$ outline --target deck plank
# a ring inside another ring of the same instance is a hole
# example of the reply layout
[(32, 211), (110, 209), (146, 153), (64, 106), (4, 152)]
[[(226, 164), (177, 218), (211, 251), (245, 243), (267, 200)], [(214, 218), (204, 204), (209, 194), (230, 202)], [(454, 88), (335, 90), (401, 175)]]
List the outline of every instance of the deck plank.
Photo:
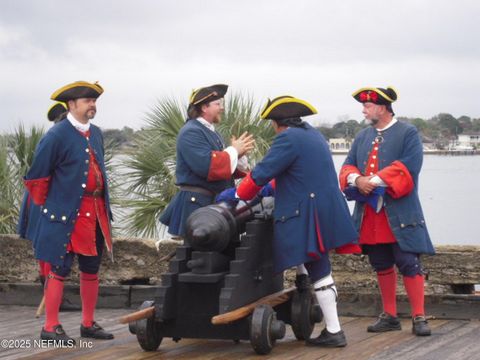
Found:
[[(81, 359), (96, 360), (155, 359), (160, 358), (177, 359), (201, 359), (209, 360), (226, 359), (230, 360), (245, 359), (274, 359), (285, 360), (302, 359), (306, 360), (315, 359), (329, 360), (333, 359), (352, 360), (373, 359), (377, 360), (402, 359), (408, 360), (419, 359), (425, 360), (454, 359), (480, 359), (480, 320), (431, 320), (432, 336), (421, 338), (411, 335), (411, 322), (407, 319), (402, 319), (402, 331), (377, 334), (368, 333), (365, 328), (375, 320), (367, 317), (341, 317), (341, 323), (347, 337), (348, 346), (344, 348), (331, 349), (308, 347), (302, 342), (296, 340), (289, 326), (285, 338), (280, 340), (269, 355), (260, 357), (254, 353), (248, 341), (242, 341), (236, 344), (231, 341), (219, 340), (183, 339), (177, 343), (167, 337), (156, 352), (144, 352), (139, 346), (135, 336), (129, 333), (127, 325), (117, 323), (120, 317), (133, 311), (126, 309), (99, 309), (96, 313), (96, 319), (106, 329), (114, 333), (116, 339), (109, 341), (92, 340), (92, 348), (60, 349), (49, 348), (41, 349), (0, 349), (0, 360), (8, 360), (21, 358), (34, 360), (51, 359)], [(0, 339), (37, 339), (43, 322), (43, 317), (35, 319), (35, 307), (0, 306)], [(81, 317), (81, 312), (60, 313), (60, 319), (68, 334), (85, 345), (88, 339), (80, 339), (79, 324)], [(317, 336), (323, 328), (323, 324), (317, 324), (312, 335)]]

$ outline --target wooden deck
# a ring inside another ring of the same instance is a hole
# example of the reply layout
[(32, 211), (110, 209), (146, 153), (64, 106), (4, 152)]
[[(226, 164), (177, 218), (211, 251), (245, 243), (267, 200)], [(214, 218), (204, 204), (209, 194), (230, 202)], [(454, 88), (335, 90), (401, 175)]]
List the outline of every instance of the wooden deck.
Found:
[[(79, 329), (80, 313), (61, 313), (61, 319), (68, 334), (77, 339), (77, 349), (34, 348), (34, 340), (38, 339), (43, 319), (34, 318), (35, 308), (16, 306), (0, 306), (0, 339), (16, 340), (18, 344), (26, 345), (30, 341), (30, 349), (6, 349), (3, 342), (0, 351), (0, 359), (99, 359), (103, 360), (138, 359), (307, 359), (376, 359), (380, 360), (395, 359), (407, 360), (412, 359), (432, 360), (463, 359), (480, 359), (480, 320), (431, 320), (432, 336), (423, 338), (413, 336), (409, 319), (402, 320), (403, 331), (378, 334), (366, 333), (366, 327), (375, 319), (369, 318), (344, 317), (340, 319), (347, 336), (348, 346), (341, 349), (327, 349), (306, 347), (303, 342), (296, 341), (288, 325), (287, 336), (276, 344), (272, 352), (266, 356), (255, 355), (248, 341), (243, 341), (237, 344), (229, 341), (182, 339), (178, 344), (169, 339), (164, 339), (157, 352), (144, 352), (139, 346), (135, 336), (130, 334), (126, 326), (117, 323), (118, 318), (133, 311), (126, 309), (99, 309), (95, 317), (102, 326), (116, 335), (113, 341), (89, 341), (79, 338)], [(314, 334), (318, 334), (323, 325), (316, 326)], [(79, 349), (80, 341), (84, 347)]]

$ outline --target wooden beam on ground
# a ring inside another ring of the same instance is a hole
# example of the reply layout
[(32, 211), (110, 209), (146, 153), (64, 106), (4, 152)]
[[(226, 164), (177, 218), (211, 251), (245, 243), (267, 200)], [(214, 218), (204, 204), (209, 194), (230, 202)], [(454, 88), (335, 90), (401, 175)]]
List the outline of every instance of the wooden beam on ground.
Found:
[(119, 323), (124, 324), (152, 317), (155, 313), (155, 308), (156, 307), (152, 306), (141, 310), (124, 316), (119, 319)]
[(265, 304), (269, 305), (273, 307), (283, 303), (289, 300), (293, 291), (297, 288), (296, 287), (292, 287), (264, 297), (252, 303), (226, 313), (214, 316), (211, 321), (213, 325), (227, 324), (245, 317), (252, 313), (257, 306)]

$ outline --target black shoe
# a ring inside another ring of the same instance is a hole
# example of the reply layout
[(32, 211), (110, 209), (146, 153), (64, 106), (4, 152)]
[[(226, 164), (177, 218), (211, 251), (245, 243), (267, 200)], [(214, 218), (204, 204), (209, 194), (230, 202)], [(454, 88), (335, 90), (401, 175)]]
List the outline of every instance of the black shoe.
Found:
[(311, 338), (306, 340), (306, 346), (312, 346), (327, 347), (331, 348), (336, 347), (345, 347), (347, 344), (346, 338), (343, 329), (336, 333), (331, 333), (325, 328), (317, 338)]
[(297, 274), (296, 277), (295, 281), (295, 285), (298, 291), (301, 292), (307, 290), (309, 290), (311, 286), (311, 282), (310, 279), (307, 274)]
[(43, 340), (52, 340), (56, 342), (56, 344), (63, 346), (73, 347), (76, 343), (74, 339), (69, 337), (65, 332), (62, 326), (62, 325), (59, 324), (54, 327), (52, 332), (48, 332), (43, 327), (42, 329), (40, 337)]
[(68, 298), (64, 297), (62, 298), (62, 302), (60, 306), (59, 311), (66, 312), (75, 311), (79, 311), (81, 310), (81, 306), (78, 305), (71, 302)]
[(381, 313), (383, 314), (380, 314), (376, 322), (373, 324), (367, 327), (367, 332), (385, 332), (390, 331), (401, 330), (401, 324), (398, 318), (386, 313)]
[(91, 327), (86, 327), (81, 324), (80, 331), (81, 337), (99, 339), (109, 340), (114, 338), (113, 334), (107, 332), (99, 325), (94, 321)]
[(430, 336), (431, 334), (431, 330), (428, 324), (428, 322), (424, 316), (417, 316), (412, 319), (412, 333), (416, 335), (417, 336)]

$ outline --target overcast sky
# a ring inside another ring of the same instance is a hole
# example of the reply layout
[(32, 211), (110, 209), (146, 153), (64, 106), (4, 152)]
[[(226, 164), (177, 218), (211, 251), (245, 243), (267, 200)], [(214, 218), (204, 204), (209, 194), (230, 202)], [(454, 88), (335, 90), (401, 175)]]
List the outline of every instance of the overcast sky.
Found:
[(230, 84), (229, 92), (243, 92), (254, 95), (260, 105), (268, 97), (289, 94), (311, 102), (320, 112), (312, 119), (318, 123), (331, 123), (347, 118), (362, 119), (361, 106), (350, 97), (353, 91), (364, 86), (396, 86), (400, 98), (394, 106), (397, 115), (429, 118), (441, 112), (448, 112), (455, 116), (480, 117), (480, 65), (479, 26), (480, 0), (412, 0), (393, 1), (383, 0), (310, 1), (256, 0), (229, 1), (189, 0), (80, 0), (0, 0), (0, 133), (12, 131), (18, 123), (49, 126), (46, 117), (52, 92), (67, 83), (78, 80), (99, 81), (106, 91), (97, 102), (98, 111), (94, 122), (104, 128), (120, 128), (127, 126), (138, 129), (144, 125), (144, 115), (159, 98), (173, 97), (186, 102), (193, 88), (216, 83)]

